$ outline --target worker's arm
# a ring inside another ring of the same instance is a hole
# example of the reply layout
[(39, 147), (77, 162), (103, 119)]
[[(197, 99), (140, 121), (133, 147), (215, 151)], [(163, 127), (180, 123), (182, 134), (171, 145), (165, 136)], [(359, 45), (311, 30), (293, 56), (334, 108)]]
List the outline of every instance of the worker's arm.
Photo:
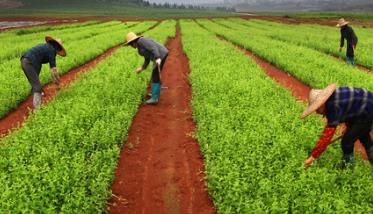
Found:
[(52, 67), (51, 70), (51, 74), (52, 80), (55, 84), (59, 85), (60, 83), (60, 77), (58, 71), (56, 67)]
[(149, 58), (145, 58), (144, 61), (143, 65), (135, 70), (137, 71), (135, 72), (139, 73), (146, 69), (150, 62), (150, 59)]
[(324, 130), (321, 135), (316, 145), (312, 151), (310, 156), (304, 163), (305, 167), (309, 167), (315, 159), (319, 158), (324, 151), (325, 151), (327, 147), (331, 142), (331, 140), (334, 135), (336, 131), (336, 127), (330, 126), (326, 125), (328, 126), (325, 126)]
[(342, 32), (342, 29), (341, 32), (340, 45), (339, 52), (341, 52), (344, 45), (344, 38), (345, 40), (344, 35)]

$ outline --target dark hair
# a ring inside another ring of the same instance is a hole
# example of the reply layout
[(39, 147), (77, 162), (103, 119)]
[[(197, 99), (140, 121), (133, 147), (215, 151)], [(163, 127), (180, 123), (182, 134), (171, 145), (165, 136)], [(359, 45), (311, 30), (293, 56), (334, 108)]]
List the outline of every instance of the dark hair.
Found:
[(57, 51), (61, 51), (62, 49), (61, 45), (55, 41), (52, 40), (52, 41), (47, 42), (52, 45)]

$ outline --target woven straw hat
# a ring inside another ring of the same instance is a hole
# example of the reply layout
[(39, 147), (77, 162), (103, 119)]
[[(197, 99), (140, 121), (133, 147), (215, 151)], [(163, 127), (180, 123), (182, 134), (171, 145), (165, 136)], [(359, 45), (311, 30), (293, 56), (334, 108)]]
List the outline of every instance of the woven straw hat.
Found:
[(340, 18), (338, 21), (338, 25), (337, 23), (336, 27), (341, 27), (346, 25), (350, 22), (345, 21), (344, 18)]
[(57, 52), (58, 55), (65, 57), (67, 53), (66, 52), (66, 51), (63, 46), (63, 43), (61, 39), (54, 39), (54, 38), (50, 36), (46, 36), (45, 39), (45, 40), (48, 44), (49, 42), (53, 42), (57, 43), (60, 47), (60, 50), (58, 51)]
[(138, 39), (139, 38), (143, 37), (143, 35), (139, 35), (139, 36), (137, 35), (133, 32), (129, 32), (126, 36), (126, 41), (125, 45), (128, 45), (132, 42)]
[(336, 89), (337, 85), (334, 83), (321, 90), (319, 89), (313, 89), (310, 91), (309, 98), (309, 104), (308, 106), (301, 115), (302, 120), (303, 119), (314, 112), (315, 111), (323, 105), (333, 93)]

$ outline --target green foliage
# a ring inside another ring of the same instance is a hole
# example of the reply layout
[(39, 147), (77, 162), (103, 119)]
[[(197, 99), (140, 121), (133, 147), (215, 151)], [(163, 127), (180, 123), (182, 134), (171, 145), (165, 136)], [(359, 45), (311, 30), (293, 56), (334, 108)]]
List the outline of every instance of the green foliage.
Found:
[(34, 2), (22, 8), (8, 9), (0, 9), (0, 16), (26, 16), (68, 17), (68, 18), (80, 16), (119, 16), (144, 18), (168, 18), (191, 17), (229, 16), (239, 15), (225, 11), (220, 11), (213, 9), (197, 9), (183, 6), (179, 9), (169, 8), (165, 8), (163, 4), (162, 6), (152, 4), (151, 7), (148, 2), (132, 3), (127, 1), (126, 3), (118, 3), (118, 1), (111, 3), (99, 2), (101, 1), (93, 2), (89, 2), (70, 0), (57, 1), (49, 0), (45, 3), (40, 4), (40, 0), (35, 0)]
[[(372, 201), (373, 193), (372, 172), (368, 164), (359, 161), (355, 170), (342, 171), (334, 167), (341, 159), (339, 144), (331, 145), (322, 157), (309, 170), (304, 170), (303, 163), (317, 138), (316, 134), (322, 131), (322, 121), (314, 115), (303, 121), (298, 118), (305, 105), (296, 101), (290, 93), (264, 74), (255, 62), (230, 45), (217, 39), (213, 33), (207, 32), (191, 21), (181, 21), (183, 48), (189, 59), (191, 71), (190, 78), (193, 90), (192, 104), (194, 117), (197, 123), (197, 137), (205, 158), (208, 187), (218, 213), (369, 213), (373, 212)], [(242, 39), (245, 34), (232, 31)], [(247, 37), (258, 43), (257, 38)], [(210, 27), (209, 23), (203, 25)]]
[(310, 86), (314, 88), (322, 88), (334, 82), (342, 86), (349, 86), (366, 88), (373, 91), (373, 75), (369, 74), (351, 66), (342, 63), (330, 56), (313, 49), (273, 39), (265, 35), (262, 31), (255, 28), (239, 28), (234, 25), (228, 28), (216, 23), (206, 20), (199, 20), (198, 22), (210, 30), (224, 37), (230, 41), (251, 51)]
[[(132, 23), (126, 24), (116, 21), (111, 22), (94, 24), (82, 27), (77, 30), (76, 27), (59, 29), (48, 31), (37, 32), (20, 36), (1, 38), (0, 41), (4, 42), (4, 48), (0, 50), (1, 55), (0, 58), (2, 61), (0, 65), (0, 82), (2, 82), (2, 87), (0, 90), (0, 117), (6, 115), (10, 110), (14, 108), (29, 95), (31, 88), (20, 66), (20, 58), (25, 51), (33, 46), (44, 42), (44, 36), (49, 35), (61, 38), (64, 42), (64, 46), (67, 51), (67, 57), (63, 57), (56, 56), (57, 66), (62, 74), (75, 67), (79, 66), (96, 57), (109, 48), (124, 42), (125, 31), (136, 30), (142, 32), (154, 25), (153, 21), (140, 23), (136, 25)], [(51, 81), (51, 77), (48, 64), (44, 64), (39, 77), (43, 85)], [(12, 41), (16, 41), (16, 44)]]
[[(232, 19), (229, 21), (219, 20), (219, 23), (223, 22), (228, 25), (232, 22), (242, 24), (237, 28), (254, 28), (256, 31), (273, 39), (290, 43), (305, 47), (311, 48), (325, 53), (344, 58), (346, 49), (344, 48), (342, 54), (338, 50), (340, 43), (340, 32), (339, 28), (316, 25), (290, 25), (260, 20), (245, 21), (241, 19)], [(369, 29), (356, 27), (352, 27), (357, 35), (359, 40), (356, 53), (356, 63), (367, 67), (373, 69), (373, 60), (371, 60), (373, 45), (373, 38), (372, 40), (373, 29)], [(345, 40), (345, 48), (347, 46)]]
[[(127, 135), (128, 129), (140, 103), (149, 81), (149, 73), (138, 75), (134, 72), (135, 68), (142, 63), (142, 59), (133, 48), (121, 48), (115, 53), (91, 71), (83, 74), (69, 87), (61, 91), (56, 98), (47, 105), (42, 107), (36, 114), (31, 115), (22, 128), (0, 142), (0, 181), (1, 185), (0, 198), (0, 213), (102, 213), (107, 205), (107, 200), (111, 195), (110, 190), (121, 146)], [(175, 21), (166, 21), (145, 34), (163, 43), (169, 37), (175, 34)], [(136, 28), (126, 30), (141, 31), (141, 25)]]

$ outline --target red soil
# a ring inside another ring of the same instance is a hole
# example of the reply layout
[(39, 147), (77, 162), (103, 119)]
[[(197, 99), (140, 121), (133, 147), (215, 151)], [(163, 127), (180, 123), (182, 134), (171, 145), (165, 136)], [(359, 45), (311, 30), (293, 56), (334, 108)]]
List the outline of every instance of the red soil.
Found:
[[(4, 117), (0, 119), (0, 136), (2, 137), (10, 133), (15, 129), (19, 128), (27, 118), (29, 114), (30, 109), (32, 109), (32, 94), (27, 99), (20, 104), (16, 109)], [(79, 73), (88, 71), (94, 67), (99, 63), (104, 60), (109, 56), (116, 50), (122, 46), (120, 45), (109, 49), (102, 54), (96, 58), (90, 61), (85, 64), (75, 68), (66, 73), (61, 76), (61, 88), (67, 87), (71, 82), (75, 80)], [(58, 92), (58, 89), (55, 84), (49, 83), (42, 88), (45, 94), (43, 97), (43, 104), (45, 104), (56, 96)], [(19, 71), (22, 72), (22, 70)]]
[[(265, 71), (267, 75), (273, 79), (282, 86), (286, 88), (292, 92), (293, 96), (307, 103), (309, 93), (311, 88), (292, 76), (276, 67), (268, 62), (260, 58), (251, 52), (239, 46), (234, 46), (238, 49), (251, 58)], [(365, 150), (361, 143), (358, 140), (355, 144), (355, 150), (359, 151), (362, 155), (363, 159), (368, 160), (368, 158)], [(229, 43), (228, 41), (221, 37), (219, 38)], [(342, 130), (345, 128), (344, 125), (339, 128)]]
[[(336, 27), (337, 22), (338, 18), (292, 18), (284, 16), (240, 16), (240, 18), (247, 19), (259, 19), (278, 22), (289, 24), (315, 24), (328, 26), (332, 27)], [(369, 27), (373, 27), (373, 22), (371, 21), (366, 21), (352, 18), (348, 18), (349, 23), (354, 26)]]
[(156, 106), (142, 105), (133, 121), (126, 144), (122, 149), (118, 165), (115, 174), (115, 178), (112, 188), (113, 195), (109, 202), (109, 213), (188, 213), (192, 214), (199, 213), (207, 214), (216, 212), (206, 190), (203, 158), (200, 152), (198, 143), (192, 136), (195, 129), (195, 125), (192, 118), (192, 112), (190, 104), (191, 96), (191, 89), (188, 79), (189, 69), (188, 60), (182, 49), (180, 32), (178, 26), (176, 38), (169, 39), (167, 46), (170, 51), (163, 72), (162, 83), (170, 89), (162, 91), (160, 101)]

